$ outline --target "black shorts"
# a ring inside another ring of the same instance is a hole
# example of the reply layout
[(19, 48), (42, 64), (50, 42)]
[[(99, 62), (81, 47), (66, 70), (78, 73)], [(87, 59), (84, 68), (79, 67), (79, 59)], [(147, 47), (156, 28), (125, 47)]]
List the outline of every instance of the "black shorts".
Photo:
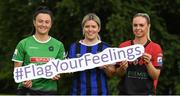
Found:
[(34, 90), (27, 88), (23, 88), (21, 89), (17, 89), (17, 95), (57, 95), (57, 92), (55, 91), (44, 91), (38, 90)]

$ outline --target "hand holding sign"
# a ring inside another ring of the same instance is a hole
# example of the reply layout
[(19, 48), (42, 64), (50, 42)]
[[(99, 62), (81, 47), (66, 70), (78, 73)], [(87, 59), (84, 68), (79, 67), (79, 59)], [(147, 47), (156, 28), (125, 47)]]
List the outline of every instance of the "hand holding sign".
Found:
[(145, 64), (149, 64), (151, 61), (152, 56), (150, 54), (146, 53), (144, 53), (142, 57), (144, 61)]

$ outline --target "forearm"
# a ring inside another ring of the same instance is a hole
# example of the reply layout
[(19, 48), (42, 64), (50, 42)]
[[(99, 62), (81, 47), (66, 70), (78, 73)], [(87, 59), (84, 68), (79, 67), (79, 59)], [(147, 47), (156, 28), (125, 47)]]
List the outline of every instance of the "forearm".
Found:
[(147, 63), (146, 66), (148, 73), (149, 74), (151, 78), (155, 80), (156, 79), (157, 80), (159, 76), (160, 72), (160, 69), (156, 69), (152, 64), (150, 61), (148, 65)]

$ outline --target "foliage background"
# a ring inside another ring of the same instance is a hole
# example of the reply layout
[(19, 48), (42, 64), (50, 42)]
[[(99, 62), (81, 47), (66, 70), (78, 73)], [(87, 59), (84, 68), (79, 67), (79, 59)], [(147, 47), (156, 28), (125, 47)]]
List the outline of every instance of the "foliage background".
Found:
[[(20, 40), (26, 37), (30, 34), (32, 27), (32, 16), (35, 9), (40, 5), (46, 5), (53, 11), (54, 15), (54, 22), (53, 27), (50, 34), (54, 37), (63, 42), (67, 52), (71, 43), (82, 38), (81, 23), (82, 17), (88, 13), (93, 12), (97, 14), (100, 18), (102, 23), (102, 28), (100, 33), (102, 40), (116, 47), (119, 43), (129, 39), (133, 39), (133, 35), (131, 30), (131, 24), (132, 16), (138, 12), (145, 12), (149, 14), (151, 19), (151, 38), (154, 42), (158, 43), (162, 46), (164, 55), (163, 62), (164, 62), (161, 74), (159, 80), (157, 90), (157, 94), (180, 94), (180, 33), (178, 32), (180, 27), (180, 7), (180, 0), (116, 0), (54, 0), (0, 0), (0, 64), (0, 79), (1, 85), (0, 90), (0, 94), (15, 94), (17, 85), (13, 79), (13, 62), (11, 61), (12, 55), (17, 44)], [(71, 83), (70, 78), (62, 78), (59, 82), (59, 94), (68, 94)], [(111, 94), (117, 94), (118, 90), (117, 86), (119, 79), (115, 76), (109, 79), (109, 87)]]

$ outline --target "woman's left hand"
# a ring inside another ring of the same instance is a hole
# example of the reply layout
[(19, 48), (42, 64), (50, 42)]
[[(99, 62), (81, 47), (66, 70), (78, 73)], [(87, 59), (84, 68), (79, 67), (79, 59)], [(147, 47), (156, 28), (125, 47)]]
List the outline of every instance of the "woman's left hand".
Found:
[(60, 79), (60, 75), (58, 75), (60, 74), (56, 75), (51, 79), (54, 80), (59, 80)]
[(144, 53), (143, 56), (142, 56), (145, 63), (145, 64), (149, 64), (151, 61), (152, 56), (150, 54), (146, 53)]

